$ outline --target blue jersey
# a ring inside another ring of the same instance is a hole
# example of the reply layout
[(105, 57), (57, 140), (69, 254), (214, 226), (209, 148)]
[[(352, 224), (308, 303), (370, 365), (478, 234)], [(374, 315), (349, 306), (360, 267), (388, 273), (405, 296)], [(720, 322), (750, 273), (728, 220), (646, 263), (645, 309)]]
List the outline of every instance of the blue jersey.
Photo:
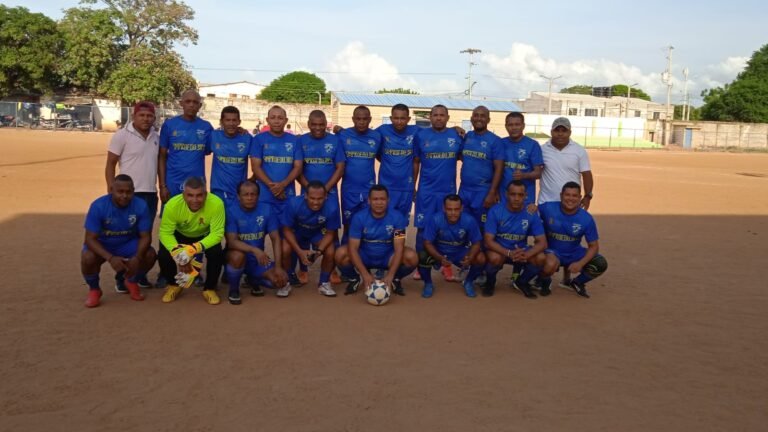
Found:
[(391, 191), (413, 191), (415, 187), (413, 176), (413, 161), (415, 137), (421, 128), (414, 125), (408, 125), (403, 132), (397, 132), (391, 124), (380, 125), (376, 130), (382, 135), (383, 142), (379, 152), (381, 164), (379, 168), (378, 183), (384, 185)]
[[(277, 182), (281, 181), (288, 177), (295, 161), (303, 161), (303, 156), (301, 147), (297, 145), (297, 140), (296, 136), (288, 133), (284, 133), (278, 137), (269, 132), (263, 132), (254, 137), (251, 144), (251, 152), (250, 156), (262, 161), (261, 167), (270, 180)], [(272, 202), (283, 202), (269, 192), (269, 187), (259, 180), (260, 190), (259, 201)], [(287, 197), (295, 196), (295, 185), (292, 183), (285, 188), (285, 192)]]
[[(532, 172), (535, 166), (544, 165), (541, 147), (538, 142), (528, 136), (523, 136), (519, 142), (514, 142), (508, 137), (500, 140), (501, 145), (504, 153), (504, 170), (502, 182), (499, 186), (499, 192), (501, 197), (506, 197), (505, 190), (507, 185), (512, 181), (515, 170), (519, 170), (524, 173)], [(525, 184), (527, 197), (526, 203), (534, 203), (536, 195), (536, 181), (532, 179), (520, 180)]]
[(358, 132), (353, 128), (343, 129), (338, 135), (341, 141), (346, 158), (346, 162), (342, 186), (343, 191), (355, 193), (363, 193), (367, 194), (370, 187), (375, 184), (375, 159), (381, 145), (381, 134), (371, 129), (362, 134)]
[(300, 196), (291, 198), (280, 217), (281, 226), (287, 226), (293, 229), (296, 235), (305, 238), (312, 238), (318, 234), (325, 234), (327, 230), (334, 231), (338, 230), (341, 226), (340, 215), (338, 209), (338, 205), (334, 206), (331, 201), (326, 200), (322, 208), (317, 211), (313, 211), (308, 207), (305, 197)]
[(375, 218), (372, 214), (369, 208), (355, 214), (352, 219), (348, 237), (360, 240), (360, 252), (365, 254), (370, 257), (386, 257), (394, 251), (394, 247), (393, 243), (396, 233), (404, 235), (408, 222), (402, 214), (392, 209), (387, 210), (387, 213), (381, 218)]
[[(298, 138), (298, 144), (302, 151), (304, 164), (303, 167), (303, 175), (309, 181), (316, 180), (326, 184), (333, 175), (336, 169), (336, 164), (345, 162), (347, 161), (337, 135), (327, 134), (322, 138), (316, 140), (309, 132)], [(328, 192), (335, 193), (336, 187)]]
[(571, 215), (566, 214), (562, 211), (560, 202), (547, 202), (538, 207), (542, 218), (548, 241), (548, 248), (567, 255), (578, 252), (581, 247), (581, 240), (583, 236), (588, 243), (593, 242), (598, 240), (598, 232), (593, 217), (585, 210), (580, 207), (575, 214)]
[(251, 138), (250, 134), (237, 134), (233, 137), (228, 137), (223, 130), (213, 130), (211, 137), (209, 150), (213, 155), (211, 174), (211, 190), (222, 191), (235, 197), (237, 196), (237, 186), (247, 177)]
[(258, 203), (256, 207), (249, 211), (242, 208), (238, 202), (235, 202), (226, 209), (226, 224), (225, 233), (237, 233), (238, 239), (249, 245), (264, 250), (265, 237), (270, 233), (279, 229), (279, 222), (270, 205), (266, 203)]
[(459, 220), (453, 224), (449, 223), (444, 212), (440, 212), (432, 217), (426, 225), (424, 232), (423, 239), (431, 243), (443, 254), (449, 255), (459, 252), (468, 248), (474, 243), (478, 243), (483, 239), (477, 222), (472, 216), (465, 212), (461, 214)]
[(504, 156), (503, 149), (499, 142), (499, 137), (489, 131), (479, 134), (474, 131), (469, 131), (465, 137), (462, 152), (462, 166), (460, 175), (461, 181), (461, 188), (481, 192), (487, 194), (492, 182), (494, 170), (493, 162), (497, 160), (504, 161)]
[(527, 240), (528, 236), (540, 236), (545, 234), (541, 219), (537, 214), (531, 214), (524, 208), (517, 212), (513, 212), (508, 209), (505, 204), (499, 203), (489, 210), (486, 217), (485, 229), (485, 233), (494, 235), (496, 242), (507, 249), (524, 248), (527, 246)]
[(193, 121), (189, 121), (180, 116), (176, 116), (165, 121), (161, 129), (160, 138), (160, 147), (168, 150), (166, 166), (166, 186), (173, 195), (181, 193), (184, 181), (189, 177), (193, 176), (205, 178), (205, 155), (213, 128), (209, 122), (197, 117)]
[(145, 201), (135, 196), (125, 208), (118, 207), (112, 200), (111, 195), (104, 195), (94, 201), (91, 205), (86, 216), (84, 227), (89, 232), (98, 233), (98, 241), (105, 247), (112, 247), (121, 245), (139, 237), (139, 232), (152, 232), (152, 219)]
[(414, 151), (414, 156), (420, 158), (419, 193), (436, 192), (456, 193), (456, 186), (457, 159), (462, 149), (462, 139), (453, 128), (447, 128), (438, 132), (431, 128), (420, 130), (417, 136), (417, 141)]

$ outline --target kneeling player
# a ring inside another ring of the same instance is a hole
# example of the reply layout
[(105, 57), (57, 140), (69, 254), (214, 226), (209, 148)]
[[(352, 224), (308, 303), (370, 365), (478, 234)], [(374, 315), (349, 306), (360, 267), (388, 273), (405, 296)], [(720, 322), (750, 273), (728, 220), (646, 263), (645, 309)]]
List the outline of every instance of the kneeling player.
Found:
[(280, 216), (284, 240), (282, 244), (282, 261), (286, 272), (290, 268), (292, 251), (296, 254), (303, 265), (310, 266), (318, 256), (322, 254), (321, 269), (318, 287), (319, 293), (333, 298), (336, 294), (331, 285), (330, 280), (334, 265), (335, 244), (335, 234), (341, 226), (338, 204), (333, 202), (336, 197), (329, 199), (324, 184), (314, 179), (307, 184), (304, 196), (290, 198), (285, 210)]
[[(579, 295), (588, 298), (586, 283), (602, 275), (607, 269), (607, 260), (599, 253), (598, 232), (593, 217), (581, 207), (581, 186), (575, 182), (568, 182), (562, 188), (559, 202), (550, 202), (540, 205), (539, 209), (544, 225), (549, 244), (544, 269), (540, 278), (541, 290), (542, 295), (550, 295), (551, 276), (561, 265), (572, 274), (580, 274), (567, 284)], [(588, 243), (586, 248), (581, 245), (582, 237)]]
[[(486, 267), (487, 283), (483, 290), (483, 296), (493, 296), (495, 289), (496, 275), (504, 264), (524, 264), (524, 271), (515, 282), (515, 286), (528, 298), (532, 299), (537, 297), (531, 290), (529, 281), (538, 274), (545, 262), (545, 256), (542, 252), (546, 249), (547, 243), (541, 220), (537, 214), (532, 214), (526, 210), (524, 204), (526, 197), (526, 186), (520, 181), (515, 180), (508, 184), (506, 190), (506, 202), (499, 203), (488, 212), (486, 221), (484, 238), (488, 263)], [(534, 236), (534, 245), (529, 247), (527, 243), (528, 236)]]
[[(368, 207), (353, 216), (350, 226), (348, 244), (338, 247), (335, 259), (342, 274), (354, 274), (354, 268), (362, 278), (362, 283), (366, 287), (373, 283), (374, 277), (368, 269), (387, 269), (386, 274), (380, 279), (388, 286), (393, 285), (395, 294), (405, 295), (400, 279), (409, 274), (418, 263), (418, 256), (414, 250), (405, 246), (405, 235), (408, 222), (402, 214), (389, 208), (389, 199), (386, 187), (379, 185), (373, 185), (368, 194)], [(354, 294), (360, 286), (361, 278), (350, 280), (344, 295)]]
[[(287, 297), (292, 290), (281, 264), (281, 242), (277, 215), (273, 213), (274, 207), (265, 202), (259, 202), (260, 186), (253, 181), (247, 180), (238, 185), (238, 203), (227, 208), (225, 234), (228, 248), (226, 270), (229, 286), (228, 301), (235, 306), (241, 304), (240, 283), (244, 271), (251, 282), (252, 289), (251, 294), (257, 296), (263, 295), (256, 282), (257, 278), (266, 278), (276, 287), (281, 287), (277, 292), (277, 297)], [(270, 237), (276, 262), (272, 262), (264, 251), (264, 245), (266, 234)]]
[(89, 307), (99, 306), (102, 293), (100, 288), (99, 275), (101, 265), (107, 261), (116, 273), (125, 272), (126, 280), (125, 284), (132, 300), (142, 301), (144, 298), (137, 283), (155, 263), (156, 252), (150, 247), (152, 222), (147, 205), (144, 200), (134, 197), (134, 185), (130, 176), (122, 174), (116, 176), (110, 188), (110, 194), (102, 196), (92, 203), (87, 214), (85, 224), (85, 239), (81, 257), (81, 266), (82, 274), (89, 288), (89, 292), (85, 305)]
[(450, 194), (443, 199), (443, 211), (433, 216), (426, 224), (423, 239), (424, 250), (420, 254), (419, 272), (424, 284), (422, 297), (427, 298), (432, 297), (434, 288), (431, 277), (432, 267), (436, 265), (449, 266), (453, 264), (465, 269), (469, 267), (469, 272), (463, 286), (467, 297), (476, 297), (473, 285), (474, 280), (482, 271), (485, 264), (485, 257), (481, 250), (482, 236), (477, 222), (469, 213), (464, 213), (461, 198), (455, 194)]

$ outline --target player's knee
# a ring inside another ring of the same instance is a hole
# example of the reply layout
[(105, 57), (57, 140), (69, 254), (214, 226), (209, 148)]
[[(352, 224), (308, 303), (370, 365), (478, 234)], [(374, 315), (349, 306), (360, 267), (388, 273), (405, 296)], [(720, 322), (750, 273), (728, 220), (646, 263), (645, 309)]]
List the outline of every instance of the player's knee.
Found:
[(532, 257), (530, 262), (536, 266), (540, 267), (544, 267), (547, 259), (545, 254), (544, 253), (540, 253)]
[(428, 268), (435, 264), (435, 260), (426, 250), (422, 250), (418, 252), (418, 265), (421, 267)]
[(82, 252), (81, 257), (81, 264), (90, 266), (94, 265), (99, 265), (104, 262), (104, 259), (99, 256), (91, 251), (86, 249)]
[(332, 241), (331, 243), (328, 244), (323, 251), (322, 250), (324, 256), (335, 256), (336, 248)]
[(471, 264), (473, 265), (482, 266), (486, 264), (486, 258), (484, 253), (483, 252), (479, 252), (473, 259)]
[(499, 266), (503, 265), (505, 261), (505, 257), (497, 253), (492, 251), (488, 251), (487, 256), (487, 260), (488, 264), (495, 266)]
[(348, 248), (345, 244), (336, 249), (334, 257), (337, 265), (345, 265), (349, 263), (348, 252)]
[(420, 261), (419, 255), (410, 247), (405, 247), (403, 255), (403, 264), (408, 267), (414, 267), (418, 265)]
[(245, 253), (235, 250), (230, 249), (227, 253), (226, 263), (230, 266), (236, 268), (240, 268), (244, 266), (245, 258)]
[(598, 277), (604, 273), (608, 269), (607, 260), (601, 255), (597, 255), (584, 266), (584, 272), (593, 279)]

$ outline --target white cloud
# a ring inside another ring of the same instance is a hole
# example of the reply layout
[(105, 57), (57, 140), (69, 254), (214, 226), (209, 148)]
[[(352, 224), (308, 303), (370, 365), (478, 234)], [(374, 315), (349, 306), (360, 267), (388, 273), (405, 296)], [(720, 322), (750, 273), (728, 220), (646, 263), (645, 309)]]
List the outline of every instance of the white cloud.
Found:
[(363, 43), (358, 41), (354, 41), (349, 43), (327, 63), (326, 68), (330, 73), (325, 78), (328, 89), (351, 91), (373, 91), (383, 88), (395, 88), (399, 87), (414, 88), (418, 87), (415, 80), (401, 76), (397, 68), (378, 54), (367, 52)]

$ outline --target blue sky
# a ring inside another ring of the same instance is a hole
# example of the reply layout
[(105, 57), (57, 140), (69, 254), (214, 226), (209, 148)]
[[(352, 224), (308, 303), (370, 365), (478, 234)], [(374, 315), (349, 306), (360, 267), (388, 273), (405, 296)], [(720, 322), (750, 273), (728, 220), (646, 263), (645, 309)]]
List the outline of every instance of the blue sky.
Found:
[[(673, 45), (673, 103), (682, 100), (682, 68), (690, 69), (689, 86), (694, 104), (700, 104), (700, 90), (732, 81), (752, 53), (768, 42), (764, 21), (768, 15), (768, 1), (695, 2), (649, 1), (644, 2), (560, 1), (521, 2), (488, 0), (481, 2), (433, 1), (407, 2), (364, 2), (318, 1), (267, 2), (186, 0), (197, 11), (193, 26), (199, 30), (199, 44), (179, 48), (199, 82), (216, 83), (244, 80), (265, 84), (281, 74), (298, 69), (319, 73), (331, 91), (374, 91), (383, 87), (410, 87), (426, 94), (457, 94), (466, 89), (467, 56), (458, 52), (469, 47), (483, 49), (475, 58), (473, 94), (506, 98), (524, 98), (529, 91), (546, 91), (547, 83), (538, 75), (563, 76), (555, 82), (554, 90), (576, 84), (604, 85), (637, 83), (658, 101), (665, 101), (666, 90), (659, 77), (666, 66), (666, 46)], [(77, 6), (76, 0), (53, 0), (42, 2), (3, 1), (6, 6), (24, 6), (58, 20), (65, 8)]]

